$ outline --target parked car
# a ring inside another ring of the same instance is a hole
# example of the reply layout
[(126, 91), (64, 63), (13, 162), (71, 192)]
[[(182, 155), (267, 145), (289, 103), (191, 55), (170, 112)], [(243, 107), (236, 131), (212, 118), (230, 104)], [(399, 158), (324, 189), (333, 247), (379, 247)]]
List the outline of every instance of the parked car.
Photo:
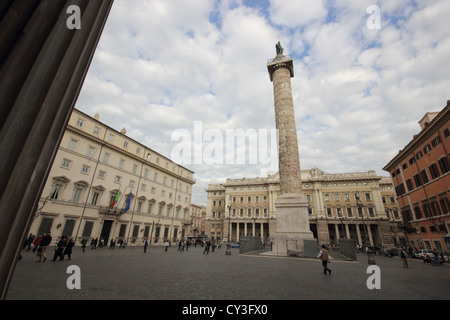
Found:
[(428, 257), (433, 258), (434, 256), (433, 252), (431, 250), (423, 249), (422, 250), (418, 250), (415, 254), (417, 259), (423, 259)]
[(232, 248), (239, 248), (239, 243), (231, 243), (230, 246)]

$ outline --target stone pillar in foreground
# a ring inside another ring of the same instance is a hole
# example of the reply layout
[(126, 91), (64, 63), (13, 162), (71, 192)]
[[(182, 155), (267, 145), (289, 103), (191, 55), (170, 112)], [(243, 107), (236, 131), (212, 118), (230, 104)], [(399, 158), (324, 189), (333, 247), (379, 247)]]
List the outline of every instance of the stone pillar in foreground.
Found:
[(273, 59), (269, 61), (267, 65), (270, 78), (273, 83), (276, 126), (278, 133), (278, 145), (280, 188), (280, 195), (275, 203), (277, 218), (277, 228), (274, 238), (274, 242), (273, 253), (279, 256), (284, 256), (288, 255), (290, 251), (295, 251), (297, 255), (302, 256), (304, 251), (304, 239), (314, 239), (309, 225), (308, 206), (306, 198), (302, 191), (302, 189), (299, 154), (293, 100), (292, 95), (291, 82), (290, 78), (294, 76), (293, 61), (291, 57), (283, 55), (283, 50), (279, 42), (276, 47), (277, 51), (277, 56)]
[[(34, 213), (71, 113), (77, 99), (114, 0), (34, 0), (30, 1), (16, 0), (0, 0), (0, 155), (0, 234), (2, 238), (0, 242), (0, 298), (4, 300), (25, 238), (33, 219)], [(72, 19), (79, 20), (81, 29), (72, 28)]]

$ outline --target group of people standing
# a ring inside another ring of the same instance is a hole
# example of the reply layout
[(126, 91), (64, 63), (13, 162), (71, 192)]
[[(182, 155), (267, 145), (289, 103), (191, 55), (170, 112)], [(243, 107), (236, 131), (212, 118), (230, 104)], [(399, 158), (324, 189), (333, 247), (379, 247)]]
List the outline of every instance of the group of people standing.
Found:
[[(23, 248), (27, 251), (31, 250), (36, 253), (36, 255), (38, 258), (37, 262), (46, 262), (47, 258), (46, 252), (48, 247), (51, 245), (52, 239), (51, 233), (47, 232), (41, 236), (36, 236), (31, 233), (25, 241)], [(57, 243), (52, 262), (57, 260), (58, 257), (62, 261), (67, 254), (68, 260), (71, 260), (72, 250), (73, 245), (74, 247), (74, 242), (71, 238), (63, 235)]]

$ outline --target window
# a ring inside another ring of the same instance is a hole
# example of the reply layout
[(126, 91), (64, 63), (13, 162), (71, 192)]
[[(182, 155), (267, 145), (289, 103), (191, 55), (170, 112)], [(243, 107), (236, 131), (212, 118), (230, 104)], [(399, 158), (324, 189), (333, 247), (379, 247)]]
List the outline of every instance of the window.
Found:
[(441, 142), (441, 140), (440, 136), (437, 136), (437, 137), (433, 139), (431, 143), (433, 147), (434, 147), (438, 146)]
[(68, 148), (69, 150), (74, 151), (75, 151), (77, 144), (77, 140), (72, 139), (69, 141)]
[(125, 160), (124, 159), (120, 159), (119, 166), (120, 169), (123, 169)]
[(70, 169), (72, 161), (65, 159), (63, 159), (61, 166), (62, 167), (66, 169)]
[(444, 195), (445, 196), (440, 196), (440, 202), (443, 213), (446, 214), (450, 213), (450, 203), (447, 197)]
[(95, 153), (95, 148), (90, 146), (88, 148), (87, 155), (89, 158), (93, 157)]
[(326, 208), (328, 217), (331, 217), (332, 216), (332, 212), (331, 208), (327, 207), (329, 208)]
[(405, 170), (408, 168), (407, 163), (405, 163), (402, 165), (402, 169)]
[(435, 179), (440, 176), (440, 174), (436, 164), (434, 163), (430, 165), (429, 168), (432, 178)]
[(99, 135), (100, 131), (100, 128), (96, 127), (94, 127), (94, 131), (93, 131), (95, 135)]
[(158, 175), (158, 173), (154, 173), (154, 177), (153, 180), (156, 181), (157, 181)]
[(337, 193), (335, 193), (334, 196), (335, 201), (340, 201), (340, 195)]
[(78, 203), (80, 199), (82, 191), (83, 191), (82, 189), (77, 187), (78, 188), (75, 188), (73, 199), (73, 202)]
[(425, 149), (423, 149), (425, 154), (429, 154), (431, 151), (431, 147), (428, 143), (424, 148)]
[(418, 160), (422, 158), (423, 157), (423, 153), (420, 151), (418, 151), (416, 155), (416, 159)]
[(121, 177), (120, 176), (116, 176), (114, 182), (119, 183), (121, 182)]
[(91, 235), (94, 223), (93, 221), (86, 221), (83, 229), (82, 236), (83, 237), (90, 237)]
[(101, 171), (100, 169), (98, 176), (100, 178), (104, 179), (106, 176), (106, 172), (105, 171)]
[(447, 128), (442, 132), (444, 133), (444, 137), (446, 138), (450, 137), (450, 129), (448, 128)]
[(64, 235), (71, 236), (73, 232), (75, 224), (75, 220), (71, 219), (69, 219), (65, 221), (64, 227), (62, 233)]
[(80, 118), (78, 118), (76, 125), (81, 128), (83, 126), (84, 122), (84, 120)]
[(138, 165), (134, 164), (133, 167), (132, 173), (134, 174), (138, 173), (137, 172)]
[(414, 179), (416, 187), (420, 187), (422, 184), (421, 178), (419, 174), (418, 173), (414, 175)]
[(81, 173), (86, 174), (88, 174), (90, 169), (90, 167), (85, 165), (82, 165)]
[(106, 165), (109, 161), (110, 154), (109, 153), (105, 153), (104, 156), (103, 161)]
[(330, 201), (330, 199), (329, 194), (324, 194), (325, 201)]
[(425, 217), (428, 218), (432, 217), (430, 208), (429, 204), (427, 200), (423, 201), (422, 200), (422, 204), (423, 212)]
[(368, 207), (369, 216), (374, 217), (375, 216), (373, 207)]
[(96, 205), (100, 194), (98, 193), (100, 192), (94, 191), (92, 197), (91, 201), (91, 205)]
[(438, 160), (439, 164), (442, 174), (444, 174), (450, 171), (450, 164), (448, 158), (445, 156)]
[(410, 191), (414, 189), (411, 179), (407, 179), (406, 183), (407, 185), (408, 191)]
[(149, 201), (149, 203), (147, 213), (151, 214), (153, 205), (153, 202)]
[(423, 183), (425, 184), (429, 182), (428, 173), (427, 175), (426, 169), (424, 169), (421, 171), (421, 175)]
[(363, 212), (362, 207), (358, 207), (358, 213), (359, 217), (362, 217), (363, 216)]
[(123, 146), (126, 150), (128, 146), (128, 141), (124, 141), (124, 142)]
[(433, 214), (433, 216), (437, 216), (441, 215), (441, 211), (438, 203), (436, 200), (436, 198), (434, 198), (430, 200), (431, 209)]
[(60, 195), (60, 193), (62, 189), (63, 186), (59, 184), (55, 184), (54, 188), (51, 195), (51, 199), (57, 200)]
[(109, 142), (113, 142), (114, 138), (114, 135), (113, 134), (109, 134), (108, 139)]

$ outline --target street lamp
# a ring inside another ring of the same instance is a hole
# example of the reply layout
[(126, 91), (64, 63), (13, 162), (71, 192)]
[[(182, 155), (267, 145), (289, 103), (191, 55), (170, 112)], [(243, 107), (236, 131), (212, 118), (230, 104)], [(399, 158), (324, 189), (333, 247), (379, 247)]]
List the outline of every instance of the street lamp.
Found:
[(231, 202), (231, 194), (229, 197), (229, 205), (227, 206), (229, 213), (229, 222), (228, 233), (227, 248), (225, 254), (227, 255), (231, 255), (230, 238), (230, 237), (231, 219), (231, 207), (232, 209)]
[[(368, 236), (367, 227), (364, 220), (364, 213), (362, 209), (364, 206), (361, 201), (359, 191), (356, 191), (355, 196), (357, 203), (358, 211), (361, 210), (361, 214), (364, 227), (365, 235), (365, 246), (367, 246)], [(371, 251), (372, 250), (367, 250), (368, 258), (368, 264), (372, 264), (375, 265), (376, 263), (374, 259), (373, 254)]]

